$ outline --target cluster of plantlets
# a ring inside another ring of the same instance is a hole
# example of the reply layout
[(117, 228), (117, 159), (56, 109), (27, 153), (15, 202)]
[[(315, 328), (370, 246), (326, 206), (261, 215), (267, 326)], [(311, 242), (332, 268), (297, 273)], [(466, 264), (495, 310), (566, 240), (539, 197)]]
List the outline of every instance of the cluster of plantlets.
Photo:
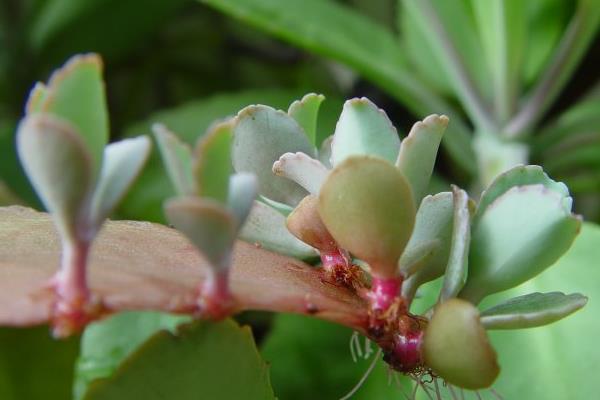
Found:
[[(165, 204), (166, 217), (202, 253), (210, 267), (189, 306), (176, 311), (219, 320), (244, 307), (228, 286), (236, 238), (299, 259), (314, 263), (323, 285), (312, 285), (298, 308), (296, 297), (276, 299), (265, 309), (286, 311), (300, 308), (309, 314), (319, 314), (310, 299), (332, 285), (340, 293), (358, 298), (358, 309), (346, 318), (337, 314), (335, 319), (363, 333), (380, 346), (390, 367), (421, 380), (424, 375), (439, 377), (452, 385), (475, 390), (491, 386), (499, 372), (496, 355), (487, 338), (486, 329), (516, 329), (540, 326), (559, 320), (584, 306), (587, 299), (579, 294), (531, 293), (479, 312), (477, 306), (484, 297), (520, 285), (553, 264), (569, 247), (580, 229), (581, 219), (571, 213), (572, 200), (565, 185), (552, 180), (537, 166), (518, 166), (498, 176), (475, 203), (463, 189), (453, 186), (451, 191), (427, 195), (438, 149), (449, 119), (434, 114), (415, 124), (403, 141), (385, 113), (365, 98), (346, 101), (333, 135), (316, 148), (318, 111), (324, 96), (310, 94), (292, 104), (286, 113), (263, 105), (248, 106), (231, 119), (213, 125), (193, 151), (163, 125), (153, 127), (168, 172), (179, 195)], [(101, 299), (94, 299), (87, 288), (86, 271), (87, 253), (101, 225), (142, 166), (150, 148), (147, 138), (139, 138), (106, 146), (107, 118), (99, 58), (92, 55), (75, 57), (53, 75), (48, 86), (38, 85), (32, 92), (18, 135), (19, 156), (36, 190), (52, 214), (63, 243), (62, 264), (53, 283), (56, 296), (52, 320), (57, 336), (71, 334), (102, 314)], [(410, 310), (419, 289), (432, 294), (425, 284), (438, 279), (442, 286), (428, 310), (419, 314)], [(295, 283), (281, 278), (280, 285)]]

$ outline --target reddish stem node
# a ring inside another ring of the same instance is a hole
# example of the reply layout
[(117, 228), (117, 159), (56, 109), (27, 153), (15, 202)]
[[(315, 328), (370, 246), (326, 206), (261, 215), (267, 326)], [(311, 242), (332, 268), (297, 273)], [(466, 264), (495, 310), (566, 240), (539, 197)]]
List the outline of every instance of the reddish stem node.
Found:
[(228, 317), (232, 312), (234, 308), (234, 302), (229, 287), (229, 270), (223, 270), (217, 272), (209, 273), (203, 282), (200, 289), (200, 294), (198, 300), (198, 305), (201, 316), (215, 320), (219, 320)]
[(370, 301), (372, 311), (384, 312), (389, 309), (391, 305), (395, 302), (399, 295), (401, 286), (403, 281), (402, 277), (382, 278), (374, 276), (372, 280), (372, 285), (371, 290), (367, 295)]

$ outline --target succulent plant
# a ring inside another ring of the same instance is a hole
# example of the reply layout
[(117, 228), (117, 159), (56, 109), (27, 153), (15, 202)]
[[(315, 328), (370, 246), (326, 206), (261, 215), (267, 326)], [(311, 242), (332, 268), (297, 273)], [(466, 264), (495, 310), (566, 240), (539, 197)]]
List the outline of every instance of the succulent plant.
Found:
[(55, 335), (62, 336), (77, 330), (101, 312), (101, 304), (98, 299), (91, 298), (87, 285), (86, 270), (87, 258), (94, 238), (109, 215), (141, 169), (150, 151), (150, 140), (145, 136), (125, 140), (107, 145), (109, 124), (102, 73), (102, 61), (95, 53), (71, 58), (65, 65), (54, 73), (47, 84), (37, 83), (29, 96), (24, 117), (19, 126), (17, 136), (17, 150), (25, 171), (39, 196), (52, 216), (62, 241), (61, 268), (52, 279), (50, 285), (57, 295), (53, 314)]

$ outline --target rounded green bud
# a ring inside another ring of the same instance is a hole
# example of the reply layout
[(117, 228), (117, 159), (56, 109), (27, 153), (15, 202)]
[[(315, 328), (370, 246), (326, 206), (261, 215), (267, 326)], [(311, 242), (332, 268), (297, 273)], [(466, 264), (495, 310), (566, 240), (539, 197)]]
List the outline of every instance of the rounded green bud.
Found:
[(477, 390), (491, 386), (499, 374), (500, 369), (497, 363), (496, 353), (488, 341), (487, 335), (481, 323), (477, 308), (467, 301), (454, 298), (439, 305), (425, 331), (422, 350), (425, 364), (441, 377), (449, 383), (466, 389)]

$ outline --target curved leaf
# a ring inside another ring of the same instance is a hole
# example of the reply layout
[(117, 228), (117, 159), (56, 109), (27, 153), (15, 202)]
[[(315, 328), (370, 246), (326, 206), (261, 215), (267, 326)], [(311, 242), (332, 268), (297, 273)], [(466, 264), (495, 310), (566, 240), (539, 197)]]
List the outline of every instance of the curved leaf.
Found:
[(410, 187), (400, 172), (390, 163), (379, 158), (364, 156), (352, 156), (341, 163), (330, 173), (319, 194), (319, 212), (327, 228), (341, 247), (348, 250), (357, 257), (369, 263), (373, 273), (381, 277), (396, 276), (398, 261), (411, 235), (415, 221), (415, 210)]
[(290, 233), (286, 227), (286, 220), (285, 216), (271, 207), (263, 203), (256, 201), (245, 223), (240, 232), (240, 238), (248, 243), (255, 244), (263, 248), (294, 257), (304, 259), (317, 256), (317, 252), (311, 247), (299, 240)]
[(272, 170), (275, 175), (284, 177), (293, 181), (301, 186), (311, 194), (318, 194), (319, 190), (326, 178), (329, 171), (321, 162), (310, 157), (303, 153), (284, 153), (273, 165)]
[(581, 220), (570, 213), (570, 198), (566, 198), (557, 192), (547, 189), (543, 184), (514, 187), (500, 196), (486, 209), (473, 230), (469, 262), (470, 267), (468, 280), (460, 295), (476, 303), (489, 294), (508, 289), (529, 280), (551, 265), (570, 247), (580, 228)]
[(362, 155), (377, 156), (393, 163), (397, 159), (400, 146), (400, 140), (396, 130), (384, 111), (380, 109), (368, 99), (364, 97), (356, 98), (346, 101), (336, 127), (331, 147), (331, 162), (335, 167), (347, 158), (354, 155)]
[(134, 139), (125, 139), (121, 141), (110, 144), (105, 148), (104, 153), (103, 162), (98, 181), (93, 196), (91, 208), (91, 218), (97, 225), (101, 224), (104, 219), (108, 217), (140, 172), (151, 150), (151, 143), (148, 137), (142, 136)]
[(396, 164), (409, 182), (413, 192), (415, 203), (418, 204), (426, 194), (429, 183), (434, 166), (442, 136), (448, 124), (448, 119), (445, 115), (439, 116), (434, 114), (427, 117), (422, 121), (415, 123), (411, 129), (407, 137), (402, 140)]
[(44, 114), (37, 114), (25, 118), (20, 124), (17, 134), (17, 148), (21, 162), (31, 182), (47, 208), (51, 212), (62, 237), (73, 239), (79, 236), (78, 228), (82, 223), (83, 213), (89, 202), (94, 183), (92, 158), (82, 139), (69, 124), (50, 115)]
[(533, 293), (513, 298), (505, 302), (487, 309), (481, 313), (481, 319), (482, 323), (486, 329), (518, 329), (534, 327), (550, 324), (566, 317), (585, 306), (587, 302), (587, 297), (577, 293), (566, 295), (560, 292), (552, 292), (550, 293)]
[(211, 198), (222, 204), (226, 203), (228, 198), (229, 182), (229, 177), (232, 171), (231, 151), (233, 135), (233, 120), (215, 124), (205, 135), (198, 140), (194, 153), (193, 171), (196, 182), (196, 188), (199, 196)]
[(209, 261), (212, 266), (217, 269), (226, 269), (230, 267), (232, 250), (236, 231), (234, 218), (222, 205), (209, 199), (201, 199), (193, 197), (171, 199), (165, 205), (165, 212), (170, 223), (187, 237)]
[[(95, 54), (73, 56), (63, 67), (53, 73), (48, 83), (43, 103), (36, 107), (41, 112), (53, 114), (71, 123), (81, 137), (92, 157), (95, 172), (100, 168), (104, 147), (108, 141), (109, 131), (109, 125), (105, 91), (102, 75), (102, 62), (99, 56)], [(34, 89), (33, 96), (37, 95)]]
[(174, 187), (177, 194), (184, 196), (187, 195), (192, 195), (196, 193), (194, 179), (192, 171), (192, 156), (191, 147), (182, 141), (173, 133), (167, 129), (164, 125), (156, 123), (152, 127), (165, 168)]
[(295, 120), (283, 112), (264, 105), (248, 106), (238, 113), (235, 124), (232, 157), (234, 168), (239, 172), (251, 172), (257, 176), (259, 184), (259, 193), (274, 200), (293, 205), (297, 203), (308, 193), (295, 183), (285, 178), (274, 176), (272, 172), (273, 163), (278, 160), (280, 156), (287, 152), (302, 152), (312, 157), (315, 155), (315, 150), (309, 142), (302, 129)]
[(237, 231), (242, 227), (251, 210), (252, 207), (257, 196), (258, 186), (255, 175), (244, 173), (233, 174), (229, 179), (229, 196), (227, 205), (236, 218)]
[(316, 147), (317, 137), (317, 123), (319, 108), (322, 101), (326, 99), (322, 94), (309, 93), (300, 100), (293, 101), (288, 110), (288, 114), (295, 119), (302, 128), (312, 144)]

